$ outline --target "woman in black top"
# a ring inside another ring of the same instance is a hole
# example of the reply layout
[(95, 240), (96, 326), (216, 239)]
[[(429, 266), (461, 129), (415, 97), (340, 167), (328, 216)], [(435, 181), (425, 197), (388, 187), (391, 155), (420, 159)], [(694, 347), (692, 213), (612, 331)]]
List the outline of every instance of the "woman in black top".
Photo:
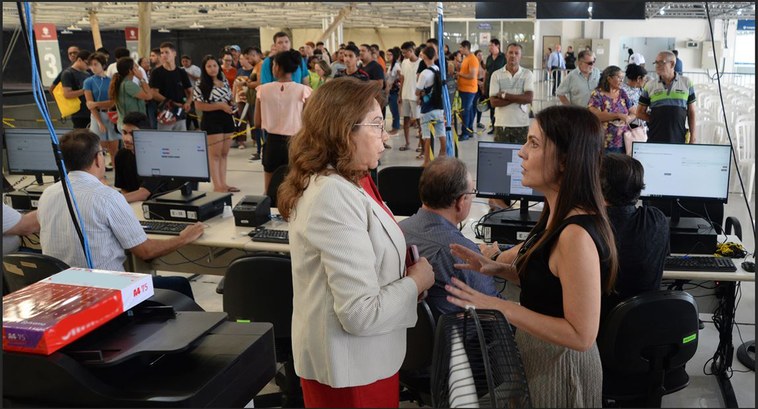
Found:
[(603, 130), (597, 118), (586, 109), (572, 106), (554, 106), (542, 110), (530, 127), (527, 141), (519, 152), (522, 162), (523, 185), (544, 193), (545, 203), (541, 217), (525, 242), (503, 253), (494, 261), (461, 246), (451, 244), (452, 254), (464, 261), (455, 268), (475, 270), (488, 275), (498, 275), (521, 286), (520, 304), (481, 294), (455, 279), (446, 288), (451, 295), (447, 300), (458, 306), (500, 310), (517, 329), (516, 337), (524, 364), (534, 407), (600, 407), (602, 400), (602, 368), (595, 340), (598, 332), (602, 292), (609, 293), (613, 287), (617, 267), (615, 243), (606, 213), (599, 178), (600, 164), (603, 151)]

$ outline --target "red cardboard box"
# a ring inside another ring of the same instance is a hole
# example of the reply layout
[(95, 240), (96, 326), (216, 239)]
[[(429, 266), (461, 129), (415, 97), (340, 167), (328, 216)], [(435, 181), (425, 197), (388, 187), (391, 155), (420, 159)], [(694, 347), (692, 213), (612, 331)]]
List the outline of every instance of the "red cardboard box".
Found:
[(2, 338), (4, 350), (49, 355), (95, 329), (153, 295), (152, 275), (72, 268), (3, 297), (3, 321)]

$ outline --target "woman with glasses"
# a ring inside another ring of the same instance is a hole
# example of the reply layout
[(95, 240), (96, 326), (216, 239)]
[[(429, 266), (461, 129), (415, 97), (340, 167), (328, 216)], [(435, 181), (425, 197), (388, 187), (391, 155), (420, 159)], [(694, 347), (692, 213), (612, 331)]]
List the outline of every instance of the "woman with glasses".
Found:
[(210, 175), (214, 191), (219, 192), (240, 192), (239, 188), (227, 185), (227, 169), (228, 155), (231, 145), (231, 137), (234, 133), (235, 129), (234, 121), (232, 116), (236, 111), (237, 106), (233, 101), (230, 84), (222, 73), (217, 61), (213, 55), (206, 55), (202, 61), (201, 75), (193, 90), (193, 98), (196, 110), (203, 112), (200, 127), (207, 134)]
[(325, 83), (313, 95), (302, 114), (303, 126), (292, 138), (289, 149), (289, 172), (278, 191), (278, 208), (283, 217), (289, 221), (293, 284), (292, 344), (295, 371), (301, 379), (305, 407), (399, 407), (399, 369), (405, 357), (406, 330), (415, 325), (417, 297), (434, 283), (432, 268), (425, 257), (406, 269), (406, 245), (403, 234), (387, 208), (362, 186), (361, 182), (378, 163), (387, 139), (380, 103), (382, 89), (375, 83), (343, 76)]
[(451, 245), (452, 254), (463, 261), (455, 266), (506, 279), (521, 286), (520, 303), (500, 299), (482, 294), (454, 278), (446, 288), (450, 295), (447, 300), (458, 306), (500, 310), (516, 329), (516, 337), (534, 407), (602, 407), (602, 367), (596, 343), (600, 319), (601, 293), (610, 294), (615, 282), (617, 260), (615, 242), (606, 212), (599, 174), (603, 149), (603, 129), (598, 119), (584, 107), (552, 106), (537, 113), (528, 133), (528, 139), (519, 152), (522, 162), (522, 185), (541, 191), (545, 197), (545, 205), (539, 220), (524, 242), (500, 254), (495, 261), (460, 245)]
[(632, 111), (633, 103), (622, 87), (624, 80), (624, 74), (619, 67), (613, 65), (608, 67), (602, 72), (598, 86), (592, 93), (588, 105), (589, 110), (602, 122), (605, 133), (605, 153), (624, 153), (624, 134), (631, 131), (629, 124), (637, 117)]
[(114, 104), (108, 95), (111, 79), (105, 75), (105, 66), (107, 62), (106, 55), (99, 53), (93, 53), (87, 60), (88, 66), (93, 74), (84, 81), (83, 86), (87, 107), (90, 111), (90, 125), (88, 129), (100, 137), (101, 147), (105, 148), (109, 154), (111, 163), (105, 167), (107, 171), (112, 170), (121, 137), (114, 127), (109, 118), (108, 111)]
[(264, 193), (268, 191), (273, 172), (279, 167), (288, 164), (287, 147), (291, 136), (298, 132), (301, 128), (302, 121), (301, 116), (305, 104), (312, 92), (312, 88), (292, 80), (292, 76), (301, 64), (301, 56), (299, 52), (292, 50), (277, 53), (273, 58), (272, 71), (276, 81), (264, 84), (257, 87), (254, 115), (254, 124), (256, 128), (265, 130), (267, 135), (263, 147), (262, 163), (264, 170)]
[(233, 65), (234, 61), (233, 56), (230, 51), (225, 50), (222, 54), (221, 59), (222, 64), (221, 69), (226, 79), (229, 84), (233, 84), (237, 76), (237, 68)]

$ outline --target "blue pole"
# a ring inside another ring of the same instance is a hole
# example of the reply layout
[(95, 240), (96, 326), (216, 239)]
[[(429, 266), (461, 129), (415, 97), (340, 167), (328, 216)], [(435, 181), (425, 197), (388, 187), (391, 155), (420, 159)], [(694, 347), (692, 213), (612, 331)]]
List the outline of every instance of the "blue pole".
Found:
[(444, 31), (443, 12), (443, 2), (437, 2), (438, 26), (438, 31), (437, 35), (438, 41), (438, 56), (441, 68), (440, 71), (442, 84), (442, 91), (443, 101), (446, 123), (445, 129), (447, 142), (446, 147), (446, 154), (451, 157), (453, 156), (457, 156), (452, 135), (452, 125), (451, 104), (449, 92), (446, 83), (446, 76), (447, 66), (444, 52), (443, 35)]

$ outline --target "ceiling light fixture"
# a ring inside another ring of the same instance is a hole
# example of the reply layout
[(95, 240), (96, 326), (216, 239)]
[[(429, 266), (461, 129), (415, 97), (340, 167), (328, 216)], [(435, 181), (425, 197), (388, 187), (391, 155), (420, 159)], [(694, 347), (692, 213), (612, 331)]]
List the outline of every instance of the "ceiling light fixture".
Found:
[(162, 27), (157, 31), (160, 33), (168, 33), (171, 31), (169, 30), (164, 26), (165, 27)]
[(199, 29), (204, 28), (204, 26), (200, 24), (196, 23), (198, 22), (196, 20), (190, 27), (190, 28)]
[(737, 11), (737, 15), (742, 15), (742, 9), (740, 9)]
[(67, 28), (63, 30), (62, 29), (61, 34), (73, 34), (73, 32), (69, 30), (67, 29), (69, 28)]
[(665, 15), (665, 7), (663, 8), (661, 8), (659, 12), (660, 15)]
[(73, 24), (68, 27), (67, 26), (67, 30), (74, 31), (81, 31), (82, 29), (75, 24)]

